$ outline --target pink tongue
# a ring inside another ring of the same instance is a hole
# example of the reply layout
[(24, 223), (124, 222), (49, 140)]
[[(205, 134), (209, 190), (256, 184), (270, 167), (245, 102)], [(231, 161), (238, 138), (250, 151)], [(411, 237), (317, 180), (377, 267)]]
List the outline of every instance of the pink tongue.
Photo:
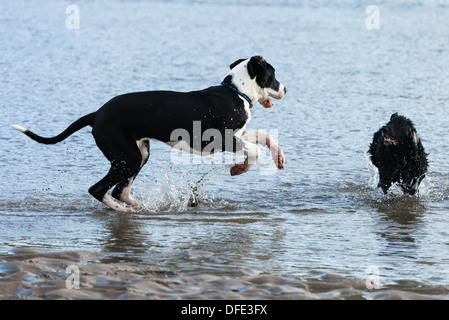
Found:
[(397, 144), (397, 140), (389, 138), (387, 139), (386, 140), (386, 141), (394, 145), (395, 147)]
[(266, 108), (270, 108), (274, 105), (273, 104), (270, 98), (268, 96), (268, 98), (264, 103), (264, 104)]

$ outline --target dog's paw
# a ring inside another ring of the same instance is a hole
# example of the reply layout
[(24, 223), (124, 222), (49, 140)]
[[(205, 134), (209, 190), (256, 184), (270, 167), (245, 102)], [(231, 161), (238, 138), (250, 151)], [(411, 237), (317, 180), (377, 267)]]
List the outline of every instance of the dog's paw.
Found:
[(283, 155), (279, 155), (278, 158), (277, 165), (278, 169), (284, 169), (285, 163), (285, 159)]
[(231, 176), (234, 176), (242, 174), (248, 171), (247, 169), (246, 171), (246, 164), (244, 163), (236, 163), (230, 170)]
[(272, 153), (272, 158), (274, 162), (278, 169), (284, 169), (285, 165), (285, 158), (282, 150), (281, 147), (278, 146), (276, 151)]

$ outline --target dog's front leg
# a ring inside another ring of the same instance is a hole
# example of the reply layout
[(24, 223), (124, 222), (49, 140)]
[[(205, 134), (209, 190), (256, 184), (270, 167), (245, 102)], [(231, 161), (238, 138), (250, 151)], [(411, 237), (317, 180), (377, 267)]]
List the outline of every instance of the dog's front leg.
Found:
[(387, 193), (393, 182), (393, 178), (387, 175), (382, 173), (384, 171), (381, 169), (379, 169), (379, 180), (378, 187), (381, 188), (384, 194), (388, 194)]
[(249, 142), (255, 144), (260, 144), (263, 146), (267, 146), (270, 150), (273, 160), (278, 169), (284, 169), (285, 162), (285, 158), (283, 152), (281, 148), (273, 138), (271, 135), (263, 131), (255, 131), (253, 132), (249, 132), (242, 135), (241, 139)]
[(255, 164), (260, 155), (260, 151), (259, 147), (255, 144), (241, 139), (234, 136), (233, 139), (234, 141), (233, 152), (240, 154), (244, 154), (246, 157), (245, 162), (237, 163), (231, 168), (230, 172), (232, 176), (239, 175), (249, 171), (251, 167)]

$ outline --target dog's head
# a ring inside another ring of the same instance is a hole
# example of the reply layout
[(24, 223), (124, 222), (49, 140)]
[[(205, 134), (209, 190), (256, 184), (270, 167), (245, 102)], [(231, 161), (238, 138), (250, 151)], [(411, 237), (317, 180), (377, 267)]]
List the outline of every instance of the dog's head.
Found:
[(275, 77), (275, 69), (270, 64), (266, 62), (262, 56), (255, 56), (248, 59), (241, 59), (236, 61), (230, 65), (231, 72), (229, 74), (232, 78), (231, 82), (239, 91), (247, 95), (253, 102), (258, 101), (266, 108), (271, 108), (273, 104), (270, 97), (277, 99), (282, 99), (285, 95), (287, 91), (284, 85), (280, 84)]
[(420, 141), (415, 128), (411, 120), (403, 116), (398, 115), (398, 113), (394, 113), (391, 117), (389, 122), (383, 127), (381, 129), (382, 136), (384, 145), (388, 147), (396, 148), (400, 148), (406, 146), (412, 146), (417, 147)]

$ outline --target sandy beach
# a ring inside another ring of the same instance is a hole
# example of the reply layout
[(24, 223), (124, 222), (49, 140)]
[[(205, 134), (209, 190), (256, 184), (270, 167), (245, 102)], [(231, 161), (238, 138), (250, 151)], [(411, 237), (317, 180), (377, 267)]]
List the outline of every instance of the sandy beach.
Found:
[(302, 279), (294, 277), (263, 274), (244, 276), (233, 276), (213, 274), (181, 274), (165, 271), (155, 267), (130, 263), (102, 263), (103, 254), (98, 252), (78, 251), (69, 251), (45, 253), (30, 249), (18, 249), (14, 255), (5, 256), (0, 259), (0, 299), (5, 300), (31, 299), (36, 300), (125, 300), (129, 299), (170, 300), (235, 300), (258, 299), (269, 300), (276, 299), (317, 300), (340, 299), (366, 299), (370, 300), (387, 299), (407, 300), (412, 299), (449, 299), (449, 286), (430, 286), (414, 281), (402, 281), (396, 285), (368, 290), (364, 279), (352, 279), (333, 274), (321, 274), (317, 271), (315, 279)]

